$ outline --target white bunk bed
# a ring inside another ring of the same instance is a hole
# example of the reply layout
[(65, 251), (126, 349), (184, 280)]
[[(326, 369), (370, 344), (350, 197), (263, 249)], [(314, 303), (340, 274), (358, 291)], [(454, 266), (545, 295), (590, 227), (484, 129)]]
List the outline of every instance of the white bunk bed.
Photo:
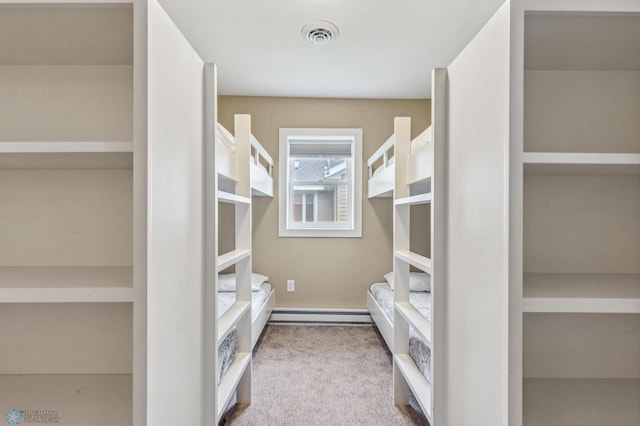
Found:
[[(275, 298), (274, 290), (268, 282), (261, 283), (258, 290), (253, 290), (251, 294), (251, 348), (254, 348), (272, 311)], [(235, 357), (237, 350), (237, 336), (235, 330), (232, 330), (222, 342), (219, 347), (219, 358), (217, 377), (220, 380)], [(219, 318), (236, 302), (236, 293), (233, 291), (218, 291), (218, 316)]]
[[(393, 320), (394, 296), (393, 290), (388, 283), (374, 283), (367, 292), (368, 306), (370, 312), (376, 324), (390, 351), (393, 352), (394, 348)], [(409, 341), (409, 354), (427, 380), (430, 381), (430, 366), (431, 358), (430, 349), (427, 342), (422, 339), (417, 333), (413, 332), (410, 336)], [(428, 291), (410, 291), (410, 302), (427, 320), (431, 321), (431, 293)]]
[[(249, 173), (250, 179), (251, 195), (256, 196), (264, 196), (273, 197), (273, 171), (274, 161), (265, 149), (255, 137), (254, 135), (250, 134), (250, 138), (251, 152), (249, 161), (250, 165)], [(224, 180), (231, 181), (237, 181), (237, 161), (235, 151), (236, 149), (235, 138), (225, 127), (218, 123), (216, 127), (216, 160), (218, 163), (218, 173)]]
[[(444, 187), (445, 170), (444, 127), (446, 70), (435, 69), (432, 76), (433, 89), (431, 126), (412, 141), (410, 137), (411, 118), (396, 118), (394, 122), (394, 133), (367, 161), (369, 172), (368, 197), (393, 197), (394, 210), (393, 285), (392, 320), (385, 312), (385, 307), (378, 302), (370, 290), (367, 294), (368, 306), (371, 316), (393, 354), (394, 368), (394, 404), (399, 405), (408, 405), (410, 392), (414, 395), (430, 424), (446, 424), (445, 418), (435, 416), (434, 407), (441, 406), (444, 395), (444, 382), (439, 378), (444, 370), (444, 292), (442, 286), (445, 281), (444, 270), (444, 214), (445, 210)], [(429, 203), (431, 215), (430, 258), (412, 252), (410, 248), (410, 206)], [(430, 297), (423, 297), (422, 304), (410, 290), (410, 267), (431, 275)]]
[[(389, 137), (389, 139), (367, 160), (367, 165), (369, 173), (368, 188), (368, 198), (381, 197), (393, 197), (395, 182), (395, 133)], [(411, 141), (409, 161), (407, 171), (407, 176), (409, 183), (413, 185), (417, 192), (427, 192), (429, 188), (415, 188), (419, 183), (428, 182), (432, 174), (430, 158), (431, 152), (429, 148), (432, 140), (432, 129), (431, 126)]]
[[(416, 200), (421, 199), (425, 203), (429, 201), (430, 191), (429, 187), (432, 169), (432, 162), (433, 150), (431, 125), (410, 142), (409, 159), (405, 168), (407, 176), (411, 176), (408, 182), (411, 186), (411, 192), (415, 194)], [(367, 161), (369, 173), (368, 188), (368, 198), (383, 197), (393, 197), (396, 180), (396, 161), (395, 150), (396, 136), (394, 132), (387, 140)], [(370, 314), (390, 350), (393, 351), (394, 346), (393, 321), (381, 304), (372, 293), (370, 289), (367, 293), (367, 303)], [(377, 283), (371, 287), (381, 284)]]
[[(276, 294), (269, 284), (262, 286), (259, 292), (252, 291), (251, 284), (252, 279), (251, 266), (251, 196), (273, 196), (273, 159), (251, 133), (251, 118), (247, 115), (235, 115), (233, 135), (216, 121), (215, 134), (215, 191), (214, 204), (217, 229), (221, 224), (217, 208), (219, 203), (228, 203), (235, 206), (235, 250), (220, 255), (217, 242), (215, 250), (217, 256), (215, 294), (217, 308), (215, 365), (216, 371), (217, 400), (216, 417), (220, 420), (234, 395), (238, 403), (249, 403), (251, 399), (251, 353), (273, 309)], [(219, 291), (220, 272), (235, 265), (237, 285), (231, 297)]]
[[(220, 178), (218, 196), (220, 202), (233, 202), (234, 188), (238, 172), (237, 168), (238, 160), (236, 154), (236, 144), (234, 136), (221, 124), (217, 122), (216, 131), (216, 159)], [(273, 168), (274, 162), (272, 158), (252, 133), (250, 135), (250, 143), (251, 147), (249, 168), (251, 195), (273, 197)], [(252, 304), (252, 341), (251, 348), (253, 349), (264, 328), (273, 310), (275, 303), (275, 292), (271, 287), (267, 298), (260, 305), (258, 311)]]

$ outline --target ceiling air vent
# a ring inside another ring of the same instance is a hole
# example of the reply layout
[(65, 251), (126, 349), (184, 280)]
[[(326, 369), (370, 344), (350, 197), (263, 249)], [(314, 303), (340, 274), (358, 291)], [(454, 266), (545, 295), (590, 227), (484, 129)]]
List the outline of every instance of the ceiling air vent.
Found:
[(330, 43), (339, 36), (339, 30), (335, 24), (325, 21), (315, 21), (308, 24), (302, 28), (302, 35), (306, 40), (315, 45), (326, 44)]

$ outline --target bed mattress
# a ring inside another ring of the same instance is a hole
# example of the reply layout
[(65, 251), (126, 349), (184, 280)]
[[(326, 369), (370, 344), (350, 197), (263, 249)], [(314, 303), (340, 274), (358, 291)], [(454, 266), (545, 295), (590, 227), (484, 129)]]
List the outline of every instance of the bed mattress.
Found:
[[(429, 382), (431, 379), (430, 374), (431, 354), (430, 349), (422, 338), (410, 327), (409, 346), (409, 354), (414, 361), (421, 372)], [(394, 299), (393, 292), (387, 283), (376, 283), (371, 286), (370, 290), (372, 295), (382, 309), (386, 317), (393, 323), (393, 305)], [(431, 292), (410, 292), (410, 303), (429, 320), (431, 320)]]
[[(222, 342), (218, 350), (217, 378), (219, 383), (224, 375), (235, 358), (238, 348), (236, 329), (234, 328)], [(263, 283), (258, 291), (252, 291), (252, 321), (255, 319), (260, 309), (271, 293), (271, 286), (267, 283)], [(236, 302), (236, 292), (218, 292), (218, 319)]]

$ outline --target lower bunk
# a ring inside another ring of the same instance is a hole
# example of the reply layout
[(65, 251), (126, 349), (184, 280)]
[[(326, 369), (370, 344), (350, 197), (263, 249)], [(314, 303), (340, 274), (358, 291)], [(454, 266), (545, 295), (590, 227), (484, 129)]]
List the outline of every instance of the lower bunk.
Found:
[[(218, 418), (220, 418), (224, 411), (234, 403), (235, 389), (246, 368), (250, 368), (250, 354), (240, 354), (242, 359), (239, 359), (237, 334), (235, 328), (223, 339), (218, 348), (218, 362), (216, 366), (216, 378), (219, 384), (218, 405)], [(263, 282), (252, 292), (251, 327), (251, 349), (253, 350), (273, 310), (275, 302), (275, 292), (268, 282)], [(229, 309), (233, 306), (236, 300), (236, 293), (232, 291), (219, 291), (218, 296), (218, 310), (217, 314), (219, 318)]]
[[(252, 291), (252, 349), (254, 348), (274, 307), (275, 299), (275, 293), (270, 284), (266, 282), (261, 284), (259, 291)], [(218, 351), (217, 375), (219, 383), (229, 367), (234, 360), (237, 353), (238, 346), (236, 330), (234, 328), (220, 345)], [(236, 297), (236, 292), (218, 292), (218, 317), (220, 317), (235, 303)]]
[[(387, 283), (376, 283), (372, 285), (367, 293), (367, 301), (369, 312), (377, 327), (384, 339), (390, 351), (393, 352), (394, 343), (393, 322), (393, 317), (394, 295), (391, 286)], [(427, 343), (410, 328), (409, 345), (409, 354), (424, 377), (431, 383), (431, 352)], [(429, 320), (431, 320), (431, 293), (426, 291), (410, 291), (410, 303), (417, 309)]]

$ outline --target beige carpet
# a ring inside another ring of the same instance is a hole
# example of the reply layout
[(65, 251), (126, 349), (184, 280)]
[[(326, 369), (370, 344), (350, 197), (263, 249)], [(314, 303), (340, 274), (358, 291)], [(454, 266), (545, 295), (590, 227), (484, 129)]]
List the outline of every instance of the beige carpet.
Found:
[(410, 407), (395, 407), (392, 402), (392, 378), (391, 357), (382, 339), (375, 328), (366, 326), (306, 326), (268, 325), (254, 353), (252, 378), (253, 386), (252, 404), (243, 406), (237, 405), (226, 414), (220, 424), (227, 425), (277, 425), (281, 426), (332, 425), (429, 425), (424, 417)]

